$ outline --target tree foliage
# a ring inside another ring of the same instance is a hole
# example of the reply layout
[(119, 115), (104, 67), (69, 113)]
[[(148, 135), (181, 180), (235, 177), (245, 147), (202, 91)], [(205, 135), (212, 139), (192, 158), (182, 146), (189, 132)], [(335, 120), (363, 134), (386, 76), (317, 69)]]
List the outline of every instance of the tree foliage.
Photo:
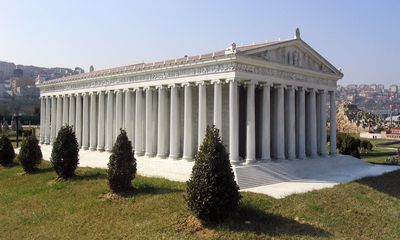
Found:
[(5, 166), (9, 166), (12, 164), (15, 157), (15, 152), (11, 142), (7, 136), (6, 135), (2, 135), (0, 139), (0, 165)]
[(108, 166), (108, 183), (111, 191), (115, 193), (120, 193), (127, 192), (132, 190), (132, 181), (136, 174), (136, 160), (133, 153), (131, 141), (128, 139), (126, 131), (121, 129), (116, 141), (113, 147), (111, 157), (110, 155)]
[(42, 153), (39, 144), (38, 140), (34, 137), (30, 136), (25, 138), (22, 142), (20, 151), (18, 156), (18, 160), (22, 166), (25, 172), (31, 172), (35, 170), (35, 169), (40, 163), (42, 159)]
[(79, 149), (77, 140), (75, 134), (73, 131), (71, 126), (65, 125), (60, 129), (54, 142), (51, 157), (51, 161), (56, 172), (60, 178), (67, 179), (74, 176), (74, 172), (78, 165), (78, 155)]
[(204, 221), (211, 222), (217, 222), (222, 220), (237, 210), (240, 198), (239, 192), (239, 188), (235, 181), (233, 172), (230, 164), (228, 155), (219, 135), (219, 130), (213, 127), (208, 126), (204, 140), (196, 156), (190, 180), (187, 182), (186, 197), (187, 204), (190, 210), (199, 218)]

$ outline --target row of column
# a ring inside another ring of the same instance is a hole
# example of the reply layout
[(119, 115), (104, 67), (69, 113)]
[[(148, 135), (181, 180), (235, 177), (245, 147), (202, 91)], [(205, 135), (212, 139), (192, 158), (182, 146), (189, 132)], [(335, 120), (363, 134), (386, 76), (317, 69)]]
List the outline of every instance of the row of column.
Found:
[[(162, 86), (121, 90), (102, 91), (88, 93), (42, 97), (41, 102), (41, 143), (52, 144), (59, 129), (65, 124), (72, 125), (76, 134), (79, 146), (86, 150), (111, 151), (120, 129), (125, 127), (129, 138), (133, 143), (136, 155), (152, 157), (192, 160), (194, 156), (193, 141), (194, 132), (192, 119), (193, 109), (192, 83), (186, 83), (181, 85), (174, 84), (167, 86)], [(261, 149), (261, 160), (278, 159), (290, 159), (320, 156), (326, 156), (326, 92), (300, 87), (277, 85), (252, 81), (240, 82), (246, 89), (246, 138), (245, 145), (246, 151), (245, 162), (249, 164), (256, 161), (256, 86), (261, 88)], [(229, 86), (229, 150), (231, 164), (240, 163), (239, 148), (239, 83), (236, 79), (226, 81)], [(198, 82), (198, 140), (199, 146), (204, 138), (207, 124), (207, 82)], [(213, 123), (218, 129), (222, 130), (222, 90), (221, 81), (210, 82), (214, 89)], [(336, 152), (336, 120), (335, 93), (330, 91), (330, 113), (331, 125), (330, 129), (331, 147), (331, 155)], [(183, 98), (184, 103), (181, 109), (178, 87), (184, 88)], [(181, 133), (180, 118), (180, 111), (183, 111), (183, 133)], [(183, 140), (181, 145), (181, 135)]]

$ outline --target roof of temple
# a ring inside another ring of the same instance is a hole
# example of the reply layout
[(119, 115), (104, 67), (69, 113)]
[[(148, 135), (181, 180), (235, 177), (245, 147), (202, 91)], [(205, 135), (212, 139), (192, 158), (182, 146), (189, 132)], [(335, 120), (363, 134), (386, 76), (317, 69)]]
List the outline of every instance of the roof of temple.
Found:
[[(192, 63), (199, 62), (216, 58), (226, 56), (227, 49), (199, 55), (187, 56), (180, 58), (166, 60), (150, 63), (141, 63), (112, 68), (90, 72), (74, 75), (72, 75), (56, 79), (47, 80), (53, 82), (62, 82), (70, 80), (75, 80), (93, 78), (97, 77), (110, 76), (118, 74), (131, 73), (144, 70), (148, 70), (177, 65), (188, 63)], [(272, 45), (280, 43), (292, 41), (293, 40), (286, 40), (282, 41), (275, 41), (257, 44), (248, 45), (240, 46), (236, 48), (236, 54), (242, 52)], [(231, 45), (234, 46), (234, 44)]]

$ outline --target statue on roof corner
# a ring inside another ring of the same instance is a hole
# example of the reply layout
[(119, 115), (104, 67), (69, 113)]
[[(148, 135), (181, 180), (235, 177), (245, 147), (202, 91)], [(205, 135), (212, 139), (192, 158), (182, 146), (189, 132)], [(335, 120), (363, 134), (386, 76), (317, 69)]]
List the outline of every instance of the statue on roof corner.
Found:
[(295, 35), (295, 39), (300, 39), (300, 31), (298, 27), (296, 27)]

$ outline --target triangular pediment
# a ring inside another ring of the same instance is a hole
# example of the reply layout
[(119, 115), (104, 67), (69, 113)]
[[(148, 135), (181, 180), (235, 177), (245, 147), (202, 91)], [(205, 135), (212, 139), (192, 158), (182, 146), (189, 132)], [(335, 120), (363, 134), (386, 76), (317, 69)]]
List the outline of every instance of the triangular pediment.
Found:
[(319, 54), (307, 44), (300, 39), (291, 40), (269, 45), (267, 46), (243, 51), (239, 54), (260, 60), (296, 67), (313, 71), (336, 75), (342, 77), (343, 75), (340, 71)]

